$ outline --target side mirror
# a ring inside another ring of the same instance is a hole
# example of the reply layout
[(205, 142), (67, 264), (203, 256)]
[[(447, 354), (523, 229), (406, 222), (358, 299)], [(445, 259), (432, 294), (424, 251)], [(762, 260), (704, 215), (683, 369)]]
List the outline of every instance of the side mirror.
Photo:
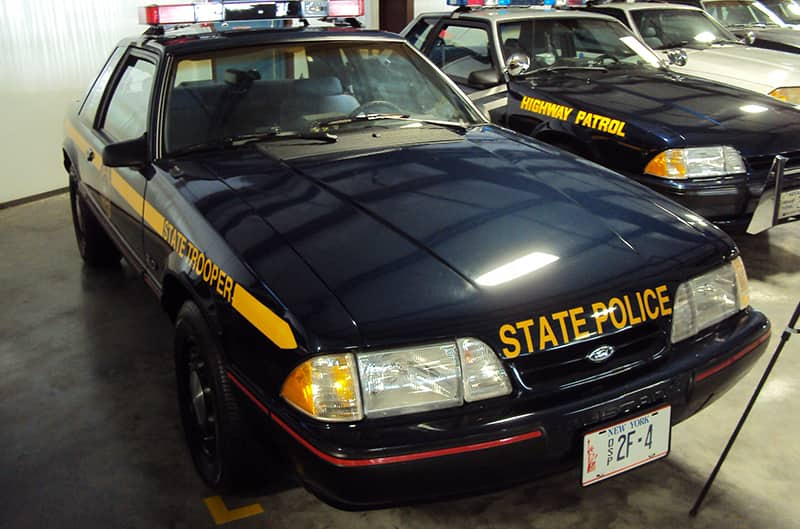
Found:
[(467, 82), (470, 86), (483, 89), (484, 88), (489, 88), (497, 85), (502, 82), (499, 75), (495, 69), (487, 69), (485, 70), (480, 70), (471, 72), (468, 78)]
[(672, 49), (667, 52), (667, 57), (670, 64), (678, 66), (685, 66), (688, 60), (688, 54), (684, 49), (680, 48), (681, 49)]
[(147, 139), (146, 134), (138, 138), (107, 145), (102, 152), (103, 165), (110, 167), (123, 167), (142, 166), (146, 164), (148, 153)]
[(521, 53), (513, 53), (507, 60), (506, 72), (509, 76), (513, 77), (521, 75), (528, 71), (531, 65), (531, 59), (528, 55)]
[(744, 39), (744, 43), (748, 45), (748, 46), (752, 46), (755, 42), (756, 40), (756, 36), (754, 32), (752, 31), (748, 31), (745, 35)]

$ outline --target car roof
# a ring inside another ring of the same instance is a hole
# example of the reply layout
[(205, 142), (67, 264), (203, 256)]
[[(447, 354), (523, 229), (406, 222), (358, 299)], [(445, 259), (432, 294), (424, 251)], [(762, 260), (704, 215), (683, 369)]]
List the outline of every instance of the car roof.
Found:
[(585, 11), (554, 9), (537, 6), (532, 7), (512, 8), (480, 8), (459, 12), (454, 12), (449, 18), (468, 21), (486, 21), (499, 23), (537, 18), (595, 18), (606, 19), (607, 15), (592, 13)]
[(683, 4), (665, 3), (639, 2), (627, 3), (611, 3), (592, 6), (596, 9), (613, 8), (623, 11), (635, 11), (642, 10), (665, 9), (680, 9), (685, 10), (704, 11), (697, 7)]
[(199, 32), (194, 34), (160, 35), (145, 34), (141, 36), (123, 40), (119, 46), (134, 44), (143, 47), (150, 47), (171, 54), (178, 55), (267, 44), (278, 44), (304, 41), (333, 42), (384, 42), (389, 41), (405, 43), (404, 39), (397, 34), (374, 30), (368, 30), (345, 27), (303, 27), (299, 28), (218, 31)]

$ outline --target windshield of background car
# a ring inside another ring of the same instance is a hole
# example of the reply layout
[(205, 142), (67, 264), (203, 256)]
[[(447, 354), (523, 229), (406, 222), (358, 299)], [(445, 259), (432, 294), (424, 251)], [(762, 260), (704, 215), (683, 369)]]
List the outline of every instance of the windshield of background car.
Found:
[(800, 4), (794, 0), (768, 0), (763, 2), (771, 11), (779, 16), (785, 23), (794, 24), (800, 24)]
[(751, 2), (744, 2), (733, 0), (725, 0), (721, 1), (705, 2), (704, 5), (706, 11), (726, 26), (733, 27), (740, 27), (754, 25), (770, 25), (772, 26), (781, 25), (781, 21), (768, 11), (758, 4)]
[(738, 42), (735, 36), (712, 20), (708, 15), (700, 11), (677, 9), (646, 9), (632, 12), (633, 21), (646, 43), (651, 47), (658, 50), (687, 46), (698, 46), (705, 47), (712, 44)]
[(585, 18), (573, 19), (539, 19), (500, 24), (499, 29), (503, 51), (506, 59), (514, 53), (523, 53), (531, 57), (531, 67), (529, 71), (550, 67), (579, 67), (602, 66), (607, 67), (648, 65), (656, 68), (659, 64), (658, 58), (620, 23), (616, 21)]
[(264, 47), (220, 50), (176, 60), (168, 99), (165, 128), (165, 150), (171, 153), (194, 146), (221, 142), (250, 135), (307, 131), (319, 123), (349, 116), (381, 114), (396, 114), (416, 119), (433, 120), (470, 124), (479, 119), (436, 70), (418, 56), (405, 43), (339, 43), (326, 41), (315, 43), (297, 43)]

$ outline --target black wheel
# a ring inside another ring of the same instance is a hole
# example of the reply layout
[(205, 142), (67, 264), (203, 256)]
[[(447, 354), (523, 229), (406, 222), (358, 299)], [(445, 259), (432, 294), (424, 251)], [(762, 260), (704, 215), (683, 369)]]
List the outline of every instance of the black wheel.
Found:
[(183, 303), (176, 320), (175, 355), (178, 397), (184, 432), (196, 469), (208, 486), (222, 493), (233, 492), (253, 484), (256, 471), (262, 467), (262, 458), (256, 456), (252, 438), (246, 430), (231, 381), (227, 378), (220, 346), (210, 331), (200, 310), (192, 301)]
[(78, 177), (72, 166), (69, 171), (69, 191), (73, 224), (78, 248), (82, 258), (90, 266), (104, 267), (118, 265), (120, 258), (120, 253), (91, 210), (85, 200), (78, 191)]

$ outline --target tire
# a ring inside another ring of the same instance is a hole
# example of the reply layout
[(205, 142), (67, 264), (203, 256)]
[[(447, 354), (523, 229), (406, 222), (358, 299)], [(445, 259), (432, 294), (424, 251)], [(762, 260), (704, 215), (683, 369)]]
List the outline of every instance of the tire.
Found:
[(253, 485), (262, 466), (262, 458), (256, 454), (254, 438), (246, 428), (232, 383), (227, 377), (220, 345), (211, 332), (199, 308), (190, 300), (182, 305), (176, 320), (175, 357), (178, 398), (184, 433), (196, 470), (207, 485), (220, 493), (238, 492), (242, 489)]
[(77, 243), (80, 254), (85, 263), (93, 267), (110, 267), (118, 265), (121, 257), (119, 251), (101, 225), (85, 200), (78, 191), (78, 176), (73, 166), (69, 168), (69, 191), (73, 225)]

